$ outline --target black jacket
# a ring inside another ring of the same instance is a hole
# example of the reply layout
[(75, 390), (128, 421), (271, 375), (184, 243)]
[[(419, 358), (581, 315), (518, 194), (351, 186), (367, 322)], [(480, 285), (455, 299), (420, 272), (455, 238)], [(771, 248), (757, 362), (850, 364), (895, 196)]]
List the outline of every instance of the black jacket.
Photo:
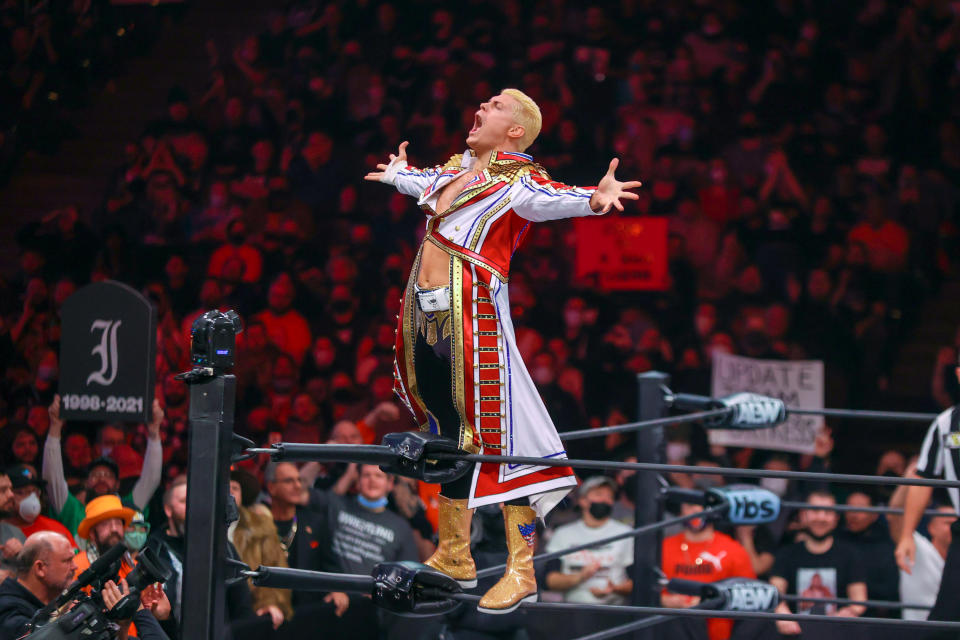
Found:
[[(339, 563), (333, 554), (328, 521), (325, 512), (319, 512), (307, 507), (297, 507), (296, 511), (297, 531), (292, 542), (288, 556), (288, 564), (291, 568), (340, 573), (341, 569)], [(292, 596), (292, 603), (295, 609), (304, 603), (322, 600), (325, 593), (300, 591), (294, 590)]]
[(36, 611), (45, 605), (14, 578), (9, 577), (0, 584), (0, 640), (15, 640), (23, 634), (23, 627), (32, 617)]

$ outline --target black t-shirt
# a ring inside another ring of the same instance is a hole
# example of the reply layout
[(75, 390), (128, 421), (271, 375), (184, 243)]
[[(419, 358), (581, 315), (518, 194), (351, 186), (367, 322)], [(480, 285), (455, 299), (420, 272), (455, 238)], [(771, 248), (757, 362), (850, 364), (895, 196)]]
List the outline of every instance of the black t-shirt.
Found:
[(371, 511), (361, 506), (355, 497), (345, 497), (329, 492), (313, 491), (311, 495), (311, 508), (326, 510), (328, 520), (333, 553), (337, 558), (343, 572), (368, 575), (377, 563), (407, 560), (418, 561), (418, 554), (410, 525), (404, 518), (389, 510)]
[[(813, 554), (808, 551), (803, 543), (795, 543), (782, 548), (777, 552), (774, 565), (770, 575), (785, 579), (788, 583), (787, 594), (805, 596), (806, 595), (818, 598), (848, 598), (847, 589), (851, 583), (866, 582), (865, 568), (860, 554), (856, 547), (835, 538), (833, 544), (827, 552), (822, 554)], [(829, 613), (837, 608), (833, 605), (798, 602), (792, 604), (791, 608), (798, 613)]]

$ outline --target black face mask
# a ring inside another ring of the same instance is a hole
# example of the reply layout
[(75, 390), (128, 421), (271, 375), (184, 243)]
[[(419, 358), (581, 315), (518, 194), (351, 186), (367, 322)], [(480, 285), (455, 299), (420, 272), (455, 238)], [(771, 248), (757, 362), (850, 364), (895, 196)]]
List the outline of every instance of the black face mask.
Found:
[(603, 502), (591, 502), (589, 506), (589, 512), (592, 517), (598, 520), (602, 520), (608, 518), (612, 512), (613, 508), (611, 504)]

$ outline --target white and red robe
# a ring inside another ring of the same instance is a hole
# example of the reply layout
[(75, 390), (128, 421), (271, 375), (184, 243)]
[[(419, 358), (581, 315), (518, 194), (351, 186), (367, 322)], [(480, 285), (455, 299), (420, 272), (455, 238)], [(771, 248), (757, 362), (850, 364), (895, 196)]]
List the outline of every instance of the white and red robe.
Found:
[[(552, 421), (521, 358), (515, 340), (508, 295), (511, 258), (532, 223), (574, 217), (596, 215), (588, 204), (595, 187), (581, 188), (554, 182), (527, 153), (495, 152), (486, 170), (466, 186), (445, 212), (434, 211), (442, 188), (472, 166), (477, 158), (469, 151), (452, 157), (445, 165), (424, 170), (390, 165), (386, 177), (401, 193), (415, 197), (427, 216), (425, 242), (430, 242), (451, 255), (451, 394), (460, 419), (459, 446), (464, 452), (565, 459), (566, 453)], [(528, 496), (538, 516), (543, 517), (578, 483), (571, 468), (484, 463), (475, 466), (468, 507), (472, 508)], [(398, 322), (395, 365), (395, 391), (413, 413), (422, 430), (440, 433), (418, 391), (414, 362), (415, 328), (413, 290), (418, 276), (422, 244), (409, 276)]]

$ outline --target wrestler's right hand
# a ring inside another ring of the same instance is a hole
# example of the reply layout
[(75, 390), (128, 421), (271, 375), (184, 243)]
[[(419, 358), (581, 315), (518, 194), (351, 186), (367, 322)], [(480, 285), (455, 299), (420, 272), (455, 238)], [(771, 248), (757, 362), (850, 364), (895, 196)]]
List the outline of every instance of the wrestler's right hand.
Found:
[(407, 161), (406, 148), (409, 142), (405, 141), (399, 145), (398, 154), (389, 154), (389, 163), (385, 164), (381, 163), (376, 165), (379, 170), (370, 172), (364, 177), (365, 180), (382, 182), (393, 185), (396, 173), (401, 168), (407, 165)]

